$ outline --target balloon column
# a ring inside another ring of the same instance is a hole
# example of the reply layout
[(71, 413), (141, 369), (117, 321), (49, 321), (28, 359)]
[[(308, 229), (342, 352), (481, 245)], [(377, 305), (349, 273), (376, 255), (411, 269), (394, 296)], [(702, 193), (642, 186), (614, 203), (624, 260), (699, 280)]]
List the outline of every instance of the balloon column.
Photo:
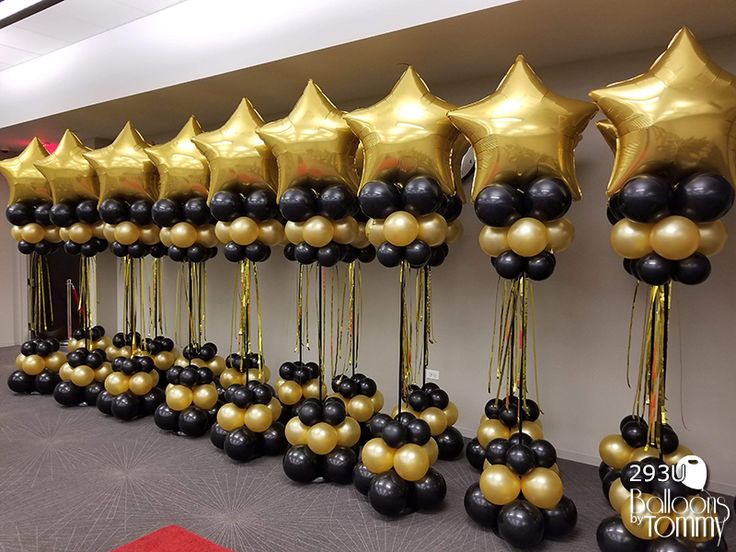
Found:
[(8, 385), (11, 390), (17, 393), (28, 394), (35, 392), (42, 394), (51, 394), (60, 380), (59, 375), (59, 370), (66, 361), (65, 355), (59, 350), (60, 346), (59, 341), (53, 338), (49, 339), (34, 338), (21, 344), (21, 349), (15, 360), (16, 370), (11, 373), (8, 378)]
[(471, 142), (477, 158), (472, 194), (477, 216), (485, 224), (479, 238), (481, 249), (489, 255), (498, 274), (501, 293), (492, 335), (492, 351), (488, 386), (490, 393), (494, 367), (498, 383), (495, 397), (488, 401), (476, 437), (468, 446), (466, 453), (471, 463), (482, 472), (479, 483), (469, 487), (465, 497), (465, 507), (469, 516), (481, 525), (491, 528), (514, 547), (527, 548), (539, 545), (545, 537), (555, 537), (570, 532), (576, 523), (577, 513), (574, 503), (564, 495), (553, 445), (544, 439), (538, 403), (528, 397), (529, 337), (535, 334), (528, 321), (533, 302), (531, 280), (543, 280), (551, 275), (555, 266), (555, 254), (571, 244), (573, 231), (572, 224), (563, 217), (574, 200), (582, 196), (574, 173), (574, 148), (596, 109), (592, 104), (559, 96), (546, 87), (520, 55), (494, 93), (479, 101), (451, 112), (449, 117)]
[(624, 268), (639, 281), (649, 285), (634, 411), (621, 422), (619, 434), (609, 435), (600, 442), (601, 474), (605, 494), (617, 514), (600, 523), (597, 535), (599, 548), (604, 552), (624, 550), (725, 550), (725, 543), (719, 538), (724, 521), (712, 507), (703, 507), (709, 497), (698, 494), (705, 482), (696, 489), (686, 487), (674, 466), (690, 453), (667, 422), (666, 401), (668, 333), (673, 281), (691, 285), (704, 282), (711, 271), (708, 257), (720, 251), (727, 236), (720, 218), (728, 212), (734, 201), (735, 166), (731, 144), (736, 134), (736, 78), (713, 63), (688, 30), (682, 28), (648, 71), (637, 77), (591, 92), (591, 96), (610, 120), (599, 127), (615, 150), (615, 163), (607, 191), (609, 220), (613, 223), (611, 246), (624, 260)]

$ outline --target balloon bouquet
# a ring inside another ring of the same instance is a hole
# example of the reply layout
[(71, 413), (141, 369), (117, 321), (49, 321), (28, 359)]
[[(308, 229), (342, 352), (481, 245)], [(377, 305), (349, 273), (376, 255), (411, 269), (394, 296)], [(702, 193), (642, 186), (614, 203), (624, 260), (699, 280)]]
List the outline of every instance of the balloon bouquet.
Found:
[[(392, 416), (377, 414), (369, 425), (373, 438), (366, 443), (355, 471), (355, 486), (379, 513), (394, 516), (418, 509), (433, 509), (445, 498), (446, 486), (443, 476), (431, 467), (439, 456), (452, 460), (462, 453), (463, 438), (453, 425), (457, 418), (457, 409), (446, 393), (435, 384), (426, 382), (431, 336), (431, 268), (441, 265), (448, 252), (448, 243), (459, 237), (462, 227), (457, 219), (462, 206), (452, 169), (453, 144), (458, 134), (446, 116), (454, 106), (433, 95), (413, 68), (409, 66), (387, 97), (370, 107), (351, 111), (344, 118), (360, 139), (364, 152), (364, 162), (359, 194), (360, 208), (369, 219), (366, 228), (367, 237), (377, 248), (377, 259), (386, 267), (400, 267), (399, 397)], [(410, 269), (416, 269), (415, 317), (410, 311), (406, 288)], [(412, 366), (412, 358), (421, 358), (421, 387), (413, 384), (417, 379)], [(414, 338), (417, 351), (412, 353)]]
[(613, 172), (608, 185), (608, 217), (613, 226), (610, 242), (615, 252), (624, 258), (624, 269), (641, 283), (649, 285), (634, 411), (620, 422), (620, 433), (607, 436), (600, 443), (602, 489), (616, 514), (600, 522), (597, 534), (598, 547), (604, 552), (632, 551), (665, 552), (719, 551), (728, 548), (721, 536), (724, 522), (701, 481), (695, 489), (684, 484), (693, 461), (700, 461), (682, 444), (673, 428), (667, 423), (666, 400), (668, 332), (673, 281), (688, 285), (703, 283), (711, 272), (709, 256), (716, 254), (725, 244), (726, 232), (720, 219), (730, 210), (734, 200), (733, 182), (736, 177), (731, 143), (736, 136), (736, 78), (712, 62), (687, 29), (681, 29), (646, 73), (592, 92), (591, 96), (609, 119), (598, 126), (615, 152)]
[[(340, 397), (327, 397), (325, 381), (328, 341), (333, 369), (341, 354), (343, 335), (337, 312), (344, 301), (334, 299), (342, 287), (338, 262), (347, 262), (353, 274), (355, 260), (369, 261), (375, 253), (362, 235), (357, 215), (355, 153), (358, 142), (342, 117), (343, 113), (335, 107), (318, 86), (310, 80), (287, 118), (264, 124), (256, 131), (276, 157), (278, 168), (278, 198), (280, 212), (286, 221), (285, 234), (290, 243), (285, 248), (285, 257), (299, 263), (296, 319), (298, 360), (281, 365), (275, 386), (278, 397), (285, 406), (294, 406), (295, 415), (286, 423), (285, 434), (290, 446), (283, 459), (283, 471), (292, 480), (305, 483), (320, 478), (337, 483), (350, 483), (357, 458), (356, 446), (360, 437), (360, 427)], [(308, 345), (310, 275), (316, 274), (318, 362), (303, 362), (304, 347)], [(337, 335), (327, 331), (327, 297), (330, 301), (330, 330), (336, 328)]]
[[(477, 216), (484, 224), (479, 237), (480, 248), (489, 256), (499, 277), (496, 312), (492, 336), (492, 348), (488, 388), (490, 393), (494, 373), (498, 381), (495, 397), (488, 401), (475, 438), (468, 445), (466, 453), (472, 465), (481, 472), (480, 481), (466, 490), (465, 509), (473, 520), (491, 529), (513, 546), (525, 549), (539, 545), (545, 537), (558, 537), (571, 531), (576, 523), (577, 513), (574, 503), (564, 495), (554, 446), (544, 439), (538, 403), (528, 397), (529, 338), (535, 339), (528, 319), (533, 306), (532, 282), (548, 278), (554, 270), (557, 253), (569, 246), (573, 236), (573, 226), (564, 216), (574, 200), (580, 199), (581, 192), (575, 176), (574, 148), (596, 109), (593, 104), (559, 96), (546, 87), (520, 55), (492, 95), (449, 113), (450, 119), (470, 141), (475, 151), (476, 167), (472, 193)], [(533, 359), (536, 380), (536, 355)]]
[(10, 235), (17, 241), (18, 250), (29, 258), (29, 278), (33, 283), (29, 300), (29, 327), (31, 339), (23, 343), (15, 360), (16, 368), (8, 377), (8, 386), (13, 392), (27, 394), (35, 392), (42, 394), (51, 394), (60, 380), (58, 373), (65, 360), (64, 354), (59, 351), (60, 345), (57, 339), (41, 339), (40, 334), (50, 328), (53, 320), (53, 314), (49, 269), (46, 256), (57, 248), (60, 242), (59, 229), (50, 220), (49, 216), (52, 200), (52, 192), (46, 179), (34, 164), (49, 155), (38, 138), (34, 138), (19, 156), (0, 161), (0, 173), (7, 181), (9, 188), (9, 197), (5, 217), (11, 225)]
[[(279, 422), (283, 407), (267, 383), (270, 377), (268, 366), (264, 363), (259, 285), (257, 265), (270, 257), (271, 249), (283, 241), (283, 224), (279, 221), (274, 186), (276, 171), (274, 156), (255, 132), (264, 121), (247, 99), (243, 99), (222, 128), (196, 136), (192, 141), (207, 159), (210, 167), (209, 202), (212, 215), (216, 221), (215, 234), (224, 247), (225, 258), (239, 265), (235, 294), (238, 300), (236, 349), (225, 360), (225, 368), (219, 376), (224, 404), (217, 410), (217, 421), (210, 429), (210, 441), (234, 460), (242, 462), (264, 455), (281, 455), (286, 447), (283, 424)], [(256, 304), (256, 350), (253, 347), (251, 303), (254, 295)]]
[(157, 386), (159, 377), (154, 356), (164, 351), (172, 351), (174, 342), (160, 336), (144, 338), (141, 332), (146, 333), (144, 294), (143, 257), (148, 254), (160, 258), (165, 252), (158, 239), (159, 228), (151, 223), (151, 204), (157, 192), (158, 174), (143, 150), (149, 146), (129, 121), (109, 146), (81, 154), (95, 170), (99, 183), (99, 213), (104, 225), (102, 231), (114, 255), (122, 258), (124, 331), (116, 333), (106, 351), (107, 360), (111, 361), (111, 372), (104, 378), (104, 390), (98, 394), (96, 404), (101, 412), (125, 421), (152, 414), (163, 399), (163, 392)]

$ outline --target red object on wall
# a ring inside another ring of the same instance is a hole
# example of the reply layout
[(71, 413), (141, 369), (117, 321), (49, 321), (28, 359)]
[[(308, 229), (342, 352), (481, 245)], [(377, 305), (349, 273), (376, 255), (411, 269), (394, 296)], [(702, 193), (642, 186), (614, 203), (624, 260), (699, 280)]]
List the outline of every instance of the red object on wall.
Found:
[(157, 530), (120, 547), (113, 550), (113, 552), (232, 552), (176, 525), (170, 525)]

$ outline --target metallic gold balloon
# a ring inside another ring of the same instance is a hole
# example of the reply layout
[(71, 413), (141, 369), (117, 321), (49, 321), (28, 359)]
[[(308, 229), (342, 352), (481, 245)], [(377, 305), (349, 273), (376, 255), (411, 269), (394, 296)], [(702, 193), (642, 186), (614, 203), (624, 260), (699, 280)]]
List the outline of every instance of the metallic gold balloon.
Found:
[(503, 424), (499, 419), (487, 419), (481, 422), (477, 430), (477, 437), (481, 446), (486, 447), (493, 439), (500, 438), (508, 439), (510, 435), (509, 428)]
[(278, 200), (286, 189), (304, 183), (337, 183), (345, 185), (352, 190), (356, 190), (358, 178), (355, 169), (355, 152), (357, 145), (357, 139), (343, 119), (343, 112), (337, 109), (313, 81), (309, 80), (301, 96), (287, 117), (261, 126), (256, 132), (271, 149), (277, 160), (278, 168)]
[(599, 444), (599, 454), (603, 462), (615, 469), (620, 469), (629, 462), (633, 449), (626, 443), (621, 435), (617, 434), (612, 434), (603, 438)]
[(370, 398), (364, 395), (357, 395), (349, 400), (347, 404), (347, 409), (348, 415), (352, 417), (359, 422), (367, 422), (374, 415), (374, 405)]
[(472, 194), (473, 201), (482, 189), (496, 182), (528, 181), (539, 175), (558, 176), (566, 183), (574, 199), (581, 199), (581, 191), (575, 173), (574, 148), (580, 139), (581, 134), (596, 111), (596, 107), (589, 103), (557, 95), (545, 86), (522, 56), (518, 56), (494, 93), (474, 103), (450, 112), (449, 118), (469, 140), (474, 148), (476, 163)]
[(647, 458), (659, 458), (660, 454), (660, 450), (655, 447), (649, 446), (651, 447), (640, 447), (633, 450), (627, 462), (638, 462), (643, 460)]
[(72, 131), (67, 129), (64, 133), (55, 151), (47, 157), (35, 163), (36, 168), (43, 174), (49, 184), (55, 204), (68, 201), (75, 202), (87, 199), (98, 200), (99, 186), (96, 174), (88, 160), (84, 158), (83, 153), (90, 151)]
[(142, 396), (150, 392), (154, 384), (153, 378), (150, 373), (143, 372), (139, 372), (130, 376), (129, 385), (129, 390), (136, 395)]
[(300, 222), (287, 221), (284, 228), (286, 238), (293, 244), (297, 244), (304, 241), (303, 235), (304, 223)]
[[(45, 367), (51, 371), (58, 372), (59, 368), (66, 362), (66, 358), (64, 354), (60, 351), (56, 351), (45, 357)], [(16, 361), (16, 367), (17, 365), (17, 359)]]
[(226, 367), (224, 358), (217, 354), (214, 358), (207, 363), (207, 367), (211, 370), (216, 377), (222, 374)]
[(424, 242), (431, 247), (435, 247), (440, 245), (445, 242), (448, 234), (448, 224), (445, 218), (438, 213), (432, 213), (418, 217), (418, 223), (419, 227), (418, 232), (418, 239)]
[(130, 346), (126, 345), (118, 349), (119, 356), (123, 356), (127, 358), (131, 358), (132, 354), (132, 349)]
[(86, 223), (77, 222), (68, 227), (68, 232), (70, 240), (78, 244), (83, 244), (90, 240), (94, 235), (92, 226)]
[(653, 225), (649, 224), (635, 222), (628, 219), (622, 219), (615, 224), (611, 230), (610, 238), (610, 242), (613, 249), (617, 254), (625, 258), (634, 259), (640, 258), (648, 254), (653, 250), (650, 241), (650, 233)]
[(120, 133), (109, 146), (82, 154), (93, 167), (99, 179), (100, 193), (100, 202), (110, 198), (118, 198), (131, 200), (146, 199), (154, 202), (158, 196), (158, 174), (154, 165), (144, 151), (146, 147), (150, 146), (133, 126), (131, 122), (127, 122)]
[(241, 427), (243, 427), (245, 410), (232, 403), (226, 403), (217, 411), (216, 420), (218, 424), (223, 429), (227, 431), (232, 431)]
[(215, 226), (215, 233), (218, 239), (222, 243), (227, 243), (231, 241), (230, 232), (230, 223), (228, 222), (218, 221)]
[(362, 462), (371, 473), (378, 474), (385, 473), (393, 468), (395, 450), (390, 447), (384, 442), (382, 438), (378, 437), (370, 440), (364, 445), (361, 454), (361, 458)]
[(158, 199), (169, 199), (180, 201), (195, 196), (207, 197), (208, 192), (209, 168), (205, 158), (191, 140), (203, 131), (195, 117), (191, 116), (176, 136), (170, 141), (160, 145), (145, 148), (145, 152), (157, 168), (160, 178)]
[(418, 238), (419, 224), (416, 218), (411, 214), (405, 211), (397, 211), (392, 213), (384, 220), (383, 227), (383, 231), (386, 241), (396, 246), (403, 247), (408, 245)]
[(12, 237), (15, 241), (19, 241), (23, 239), (22, 237), (21, 228), (20, 226), (13, 225), (10, 232)]
[(252, 219), (248, 217), (242, 216), (231, 222), (230, 227), (230, 238), (236, 243), (243, 246), (252, 244), (258, 237), (258, 224)]
[(479, 482), (481, 491), (484, 497), (490, 502), (495, 505), (501, 506), (509, 503), (517, 498), (521, 490), (521, 479), (515, 474), (504, 464), (496, 464), (489, 466), (483, 470)]
[(344, 447), (351, 447), (357, 444), (361, 435), (361, 427), (355, 419), (351, 417), (346, 417), (344, 421), (335, 428), (338, 435), (338, 445)]
[(699, 241), (698, 252), (708, 256), (714, 255), (720, 252), (724, 246), (727, 239), (727, 232), (725, 226), (721, 220), (711, 222), (698, 224), (699, 234)]
[(265, 123), (248, 99), (243, 98), (226, 123), (217, 130), (200, 134), (191, 140), (206, 157), (210, 167), (209, 201), (213, 195), (221, 190), (247, 191), (250, 186), (264, 186), (276, 191), (275, 185), (277, 174), (275, 159), (270, 149), (256, 131)]
[(275, 219), (269, 219), (258, 223), (258, 240), (268, 247), (273, 247), (283, 242), (285, 234), (284, 231), (284, 225), (279, 221)]
[(436, 440), (434, 438), (430, 438), (425, 445), (422, 446), (428, 454), (430, 465), (432, 465), (436, 462), (438, 458), (439, 450)]
[(548, 246), (551, 251), (556, 254), (565, 250), (572, 244), (575, 233), (574, 225), (567, 219), (563, 217), (546, 223), (549, 241)]
[(681, 260), (695, 253), (699, 245), (699, 229), (696, 223), (685, 217), (676, 215), (667, 217), (654, 224), (649, 237), (651, 246), (658, 255), (670, 260)]
[(85, 387), (93, 382), (95, 375), (94, 370), (90, 367), (85, 365), (81, 365), (73, 368), (71, 375), (71, 382), (80, 387)]
[(190, 222), (178, 222), (172, 227), (170, 233), (171, 241), (173, 245), (182, 248), (186, 248), (190, 247), (196, 243), (197, 235), (196, 229)]
[(464, 227), (461, 220), (457, 219), (448, 224), (448, 231), (446, 241), (449, 244), (459, 240), (462, 236), (464, 232)]
[(333, 239), (336, 243), (343, 244), (349, 244), (353, 242), (358, 235), (358, 224), (355, 218), (349, 216), (333, 222), (333, 230), (334, 232)]
[(447, 427), (447, 418), (442, 410), (433, 406), (431, 406), (422, 411), (419, 417), (426, 422), (430, 427), (431, 432), (433, 436), (441, 434)]
[(191, 405), (193, 396), (192, 390), (190, 388), (183, 385), (174, 385), (166, 391), (166, 403), (173, 411), (182, 411)]
[(217, 246), (218, 240), (215, 234), (213, 225), (205, 225), (197, 228), (197, 238), (196, 242), (204, 246), (204, 247), (211, 248)]
[[(529, 435), (534, 440), (541, 439), (544, 437), (542, 428), (538, 421), (525, 421), (522, 425), (522, 433)], [(511, 434), (518, 432), (518, 428), (516, 428), (511, 430)]]
[(687, 28), (681, 28), (674, 37), (666, 50), (653, 64), (648, 71), (634, 78), (592, 91), (590, 95), (615, 127), (618, 140), (613, 170), (607, 189), (608, 197), (615, 195), (632, 176), (665, 170), (675, 178), (695, 172), (713, 171), (726, 177), (732, 184), (736, 183), (736, 160), (731, 149), (736, 133), (736, 77), (716, 65), (700, 46)]
[(103, 383), (109, 375), (113, 372), (111, 364), (108, 362), (104, 362), (100, 367), (95, 370), (95, 381)]
[(93, 231), (94, 237), (101, 239), (105, 239), (106, 238), (104, 230), (107, 225), (108, 224), (99, 219), (93, 226)]
[(233, 385), (242, 383), (242, 373), (235, 369), (231, 368), (225, 368), (221, 373), (219, 378), (221, 386), (226, 389)]
[(500, 227), (483, 226), (479, 235), (479, 244), (482, 251), (487, 255), (491, 257), (496, 257), (505, 251), (509, 250), (510, 248), (507, 237), (508, 228)]
[(216, 387), (212, 384), (206, 384), (204, 385), (198, 385), (193, 388), (193, 396), (192, 400), (194, 405), (204, 410), (209, 410), (214, 407), (218, 399), (218, 395)]
[(281, 402), (286, 405), (295, 405), (302, 397), (302, 387), (297, 383), (293, 381), (287, 381), (277, 390), (278, 397)]
[(311, 398), (315, 398), (320, 399), (326, 397), (327, 391), (326, 386), (323, 382), (321, 389), (321, 396), (320, 393), (320, 387), (318, 379), (311, 379), (306, 385), (302, 386), (302, 392), (305, 399)]
[[(22, 364), (26, 356), (21, 353), (20, 353), (16, 356), (15, 361), (15, 365), (18, 370), (22, 369)], [(66, 361), (64, 356), (64, 360), (62, 363)]]
[(364, 159), (361, 183), (361, 188), (368, 182), (375, 179), (402, 183), (418, 174), (435, 178), (447, 195), (455, 195), (451, 163), (452, 145), (458, 133), (447, 118), (447, 112), (457, 107), (432, 94), (426, 84), (411, 65), (403, 74), (386, 97), (370, 107), (355, 110), (345, 115), (345, 120), (359, 137), (364, 149)]
[(374, 412), (379, 412), (383, 408), (384, 404), (384, 397), (381, 391), (377, 390), (375, 394), (370, 398), (373, 404)]
[(126, 392), (129, 388), (129, 376), (126, 375), (120, 372), (113, 372), (105, 379), (104, 386), (108, 393), (114, 396), (116, 396)]
[(35, 167), (35, 163), (44, 159), (49, 154), (38, 138), (34, 137), (21, 153), (16, 157), (0, 161), (0, 173), (8, 183), (9, 189), (8, 205), (22, 201), (51, 203), (52, 199), (51, 189), (44, 175)]
[(539, 467), (534, 469), (529, 473), (521, 478), (521, 489), (525, 499), (539, 508), (546, 509), (552, 508), (558, 504), (563, 495), (563, 485), (559, 475), (552, 470), (547, 468)]
[(66, 381), (67, 382), (71, 381), (71, 377), (74, 369), (66, 362), (59, 368), (59, 375), (62, 381)]
[(253, 404), (246, 409), (244, 417), (245, 424), (247, 428), (256, 433), (261, 433), (270, 427), (274, 420), (270, 409), (266, 405), (260, 404)]
[(677, 462), (685, 456), (693, 454), (692, 450), (686, 446), (680, 444), (677, 449), (673, 452), (669, 454), (664, 455), (663, 459), (666, 464), (670, 465), (677, 464)]
[(620, 512), (624, 502), (630, 500), (631, 494), (623, 485), (620, 478), (617, 478), (611, 485), (609, 489), (608, 496), (609, 502), (614, 511)]
[(610, 149), (615, 153), (617, 146), (617, 134), (616, 127), (608, 120), (602, 120), (595, 123), (597, 128), (603, 137)]
[(147, 245), (154, 245), (160, 241), (159, 237), (160, 231), (159, 227), (153, 224), (149, 224), (141, 227), (139, 227), (139, 239)]
[(457, 420), (459, 415), (457, 406), (451, 400), (447, 407), (443, 409), (443, 411), (446, 417), (448, 426), (453, 426)]
[[(44, 239), (52, 243), (59, 243), (62, 241), (60, 235), (60, 228), (50, 226), (44, 227)], [(11, 234), (12, 236), (12, 229)]]
[(365, 223), (359, 222), (357, 234), (351, 245), (361, 250), (371, 244), (367, 237), (365, 228), (366, 228)]
[(322, 247), (328, 244), (333, 239), (334, 233), (334, 228), (332, 222), (325, 217), (317, 215), (310, 218), (304, 223), (302, 234), (305, 242), (314, 247)]
[(175, 359), (171, 353), (167, 351), (163, 351), (153, 356), (154, 363), (157, 369), (161, 370), (165, 370), (172, 366)]
[(544, 223), (537, 219), (526, 217), (518, 220), (512, 224), (507, 233), (507, 238), (509, 246), (514, 252), (523, 257), (529, 257), (537, 255), (543, 251), (547, 247), (549, 240), (547, 229)]
[[(70, 241), (70, 238), (69, 233), (67, 228), (60, 228), (59, 231), (60, 236), (63, 242), (64, 241)], [(21, 228), (21, 232), (22, 234), (22, 230)], [(113, 235), (113, 239), (114, 241), (114, 237)]]
[(37, 354), (33, 354), (25, 357), (22, 362), (22, 370), (27, 374), (35, 376), (43, 371), (45, 367), (45, 363), (44, 358)]
[(423, 478), (426, 474), (430, 466), (429, 457), (425, 449), (416, 444), (410, 443), (402, 446), (395, 452), (393, 460), (393, 465), (396, 472), (401, 478), (407, 481), (417, 481)]
[(301, 422), (297, 416), (288, 421), (285, 427), (285, 435), (288, 442), (292, 445), (303, 445), (307, 444), (307, 435), (310, 428)]
[(159, 238), (162, 244), (167, 247), (169, 247), (174, 244), (171, 239), (171, 229), (166, 227), (161, 227), (159, 234)]
[[(130, 245), (138, 241), (140, 234), (138, 226), (130, 221), (125, 221), (115, 225), (114, 239), (124, 245)], [(179, 223), (182, 224), (189, 224), (187, 223)]]
[[(641, 493), (636, 500), (629, 500), (624, 502), (621, 508), (621, 518), (626, 529), (636, 537), (645, 540), (653, 540), (658, 537), (657, 533), (654, 529), (654, 523), (649, 517), (657, 513), (649, 509), (647, 505), (654, 505), (660, 500), (648, 493)], [(670, 520), (664, 516), (661, 519), (663, 524), (661, 526), (657, 522), (657, 527), (667, 530)]]
[(30, 223), (21, 227), (21, 235), (22, 239), (30, 243), (34, 244), (39, 242), (44, 239), (45, 233), (44, 227), (37, 223)]
[(110, 361), (116, 357), (119, 356), (119, 349), (113, 345), (109, 345), (109, 346), (105, 348), (105, 352), (107, 360)]
[(377, 247), (387, 240), (384, 234), (384, 222), (381, 220), (369, 219), (365, 227), (366, 236), (371, 244)]
[(266, 406), (267, 406), (271, 413), (273, 421), (278, 421), (281, 415), (282, 411), (282, 406), (280, 401), (276, 397), (272, 397), (272, 398)]
[(334, 427), (326, 422), (320, 422), (310, 427), (307, 433), (307, 445), (310, 450), (316, 454), (321, 455), (325, 455), (332, 451), (337, 446), (338, 436)]
[[(115, 225), (111, 224), (105, 223), (103, 227), (103, 234), (104, 238), (110, 242), (115, 241)], [(64, 239), (64, 234), (65, 228), (60, 229), (62, 239)], [(68, 230), (67, 232), (67, 239), (68, 237)]]

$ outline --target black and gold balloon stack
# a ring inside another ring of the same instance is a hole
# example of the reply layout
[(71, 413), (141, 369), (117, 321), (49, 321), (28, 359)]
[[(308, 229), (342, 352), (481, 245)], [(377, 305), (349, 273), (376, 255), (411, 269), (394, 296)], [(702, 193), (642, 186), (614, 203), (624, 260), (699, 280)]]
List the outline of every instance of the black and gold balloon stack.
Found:
[[(465, 510), (478, 524), (488, 527), (516, 548), (534, 548), (546, 538), (569, 534), (578, 521), (575, 504), (565, 496), (553, 445), (543, 438), (538, 402), (529, 398), (529, 368), (533, 365), (535, 385), (537, 380), (536, 347), (529, 344), (534, 341), (532, 280), (544, 280), (553, 274), (556, 262), (555, 254), (569, 246), (573, 237), (573, 226), (564, 216), (573, 202), (582, 196), (574, 171), (574, 147), (597, 108), (590, 103), (559, 96), (547, 88), (522, 57), (518, 56), (494, 93), (474, 103), (449, 112), (449, 118), (473, 145), (476, 163), (472, 194), (476, 215), (484, 224), (478, 241), (499, 275), (489, 368), (488, 391), (496, 396), (488, 401), (475, 438), (469, 444), (465, 452), (472, 465), (482, 471), (479, 482), (471, 486), (465, 494)], [(494, 377), (499, 382), (492, 390)]]
[(68, 352), (64, 363), (59, 370), (60, 381), (56, 386), (53, 393), (55, 401), (64, 406), (77, 406), (81, 405), (94, 406), (100, 393), (104, 390), (103, 383), (112, 370), (111, 364), (107, 355), (107, 349), (110, 343), (110, 338), (106, 337), (104, 328), (100, 325), (90, 326), (86, 312), (91, 311), (91, 304), (85, 299), (86, 289), (80, 295), (79, 307), (82, 323), (87, 329), (76, 329), (67, 345)]
[(65, 356), (60, 350), (59, 341), (53, 338), (47, 339), (36, 338), (25, 342), (21, 346), (21, 350), (15, 360), (16, 370), (11, 373), (8, 378), (8, 386), (14, 393), (29, 394), (35, 392), (42, 394), (51, 394), (59, 381), (59, 371), (66, 360)]
[(368, 425), (373, 416), (379, 413), (384, 405), (384, 397), (382, 393), (377, 387), (376, 381), (362, 373), (353, 373), (349, 375), (345, 373), (333, 377), (331, 386), (334, 393), (330, 396), (341, 400), (345, 406), (347, 414), (360, 424), (361, 432), (360, 444), (363, 444), (372, 437)]
[[(295, 413), (295, 409), (304, 399), (320, 399), (320, 386), (324, 387), (320, 380), (320, 371), (319, 366), (316, 362), (288, 361), (282, 364), (279, 369), (279, 376), (274, 383), (276, 394), (284, 409), (290, 413), (292, 418)], [(322, 395), (326, 394), (323, 387)]]
[[(611, 246), (624, 260), (624, 269), (637, 280), (637, 292), (641, 283), (648, 284), (642, 343), (633, 412), (620, 422), (620, 433), (605, 437), (600, 444), (602, 488), (616, 514), (602, 521), (597, 530), (597, 543), (602, 552), (632, 551), (661, 552), (719, 551), (728, 549), (722, 535), (725, 512), (707, 492), (705, 477), (697, 488), (687, 488), (684, 483), (693, 464), (704, 462), (682, 445), (668, 421), (666, 409), (669, 327), (673, 282), (691, 285), (703, 283), (712, 271), (708, 257), (720, 251), (727, 238), (721, 219), (733, 206), (736, 177), (728, 144), (733, 138), (736, 115), (736, 77), (714, 64), (688, 29), (681, 29), (646, 73), (590, 93), (609, 120), (600, 122), (599, 128), (615, 152), (614, 168), (607, 188), (609, 221), (613, 224)], [(632, 324), (636, 305), (636, 290), (632, 310)], [(685, 464), (674, 467), (685, 457)]]

